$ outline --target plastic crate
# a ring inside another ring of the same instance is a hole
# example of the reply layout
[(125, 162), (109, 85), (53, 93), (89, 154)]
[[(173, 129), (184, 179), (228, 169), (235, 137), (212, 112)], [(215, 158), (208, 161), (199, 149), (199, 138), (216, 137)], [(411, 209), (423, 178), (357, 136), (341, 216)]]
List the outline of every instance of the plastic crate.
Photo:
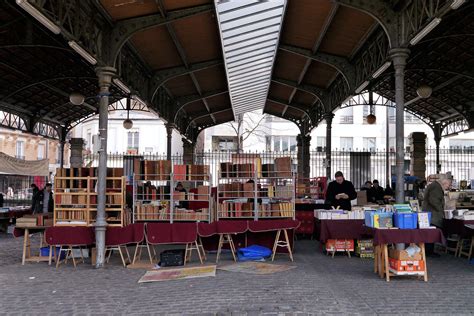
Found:
[(390, 212), (369, 211), (365, 213), (365, 225), (369, 227), (378, 228), (388, 228), (393, 227), (393, 213), (391, 212)]
[[(50, 256), (49, 255), (49, 247), (43, 247), (41, 248), (40, 249), (40, 255), (46, 257)], [(60, 260), (61, 260), (65, 259), (66, 255), (66, 252), (64, 251), (62, 252), (61, 253)], [(56, 247), (56, 252), (53, 251), (53, 257), (57, 254), (59, 253), (60, 247)]]
[(396, 212), (393, 217), (394, 219), (394, 226), (397, 227), (401, 229), (415, 229), (417, 228), (417, 224), (418, 218), (417, 213), (402, 213)]

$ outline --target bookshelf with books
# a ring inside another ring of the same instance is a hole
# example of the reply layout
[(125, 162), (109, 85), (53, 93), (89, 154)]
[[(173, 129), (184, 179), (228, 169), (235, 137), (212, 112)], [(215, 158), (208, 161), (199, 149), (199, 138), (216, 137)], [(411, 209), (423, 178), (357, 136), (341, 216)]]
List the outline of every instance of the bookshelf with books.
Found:
[[(97, 183), (97, 177), (93, 176), (86, 176), (86, 174), (95, 174), (97, 168), (74, 168), (70, 169), (58, 169), (54, 180), (54, 200), (55, 204), (54, 213), (54, 226), (93, 226), (97, 215), (97, 201), (98, 195), (96, 191)], [(109, 226), (122, 226), (127, 225), (130, 221), (130, 217), (125, 207), (125, 178), (122, 176), (111, 176), (107, 177), (106, 198), (106, 220)], [(109, 168), (108, 175), (120, 174), (120, 171), (114, 170), (120, 168)]]
[[(171, 172), (165, 175), (161, 174), (135, 174), (134, 179), (134, 213), (133, 218), (135, 222), (146, 221), (200, 221), (209, 222), (213, 218), (211, 192), (212, 185), (208, 165), (174, 165)], [(185, 192), (176, 191), (178, 184), (182, 186), (181, 190), (185, 189)]]
[(270, 218), (294, 218), (295, 212), (295, 178), (291, 170), (291, 159), (288, 157), (276, 158), (274, 164), (261, 164), (261, 160), (257, 157), (253, 157), (255, 163), (221, 163), (219, 174), (218, 186), (217, 219), (230, 219), (234, 218), (245, 219), (253, 218), (254, 220)]

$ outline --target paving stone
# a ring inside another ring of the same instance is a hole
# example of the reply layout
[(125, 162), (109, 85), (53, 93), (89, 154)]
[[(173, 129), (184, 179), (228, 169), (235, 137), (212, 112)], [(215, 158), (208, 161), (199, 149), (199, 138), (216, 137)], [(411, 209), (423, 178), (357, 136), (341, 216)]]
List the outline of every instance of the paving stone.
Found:
[[(63, 314), (86, 315), (92, 314), (115, 315), (139, 314), (144, 315), (313, 315), (335, 314), (368, 315), (393, 314), (441, 314), (468, 315), (474, 313), (474, 265), (469, 265), (466, 259), (455, 258), (450, 255), (443, 255), (439, 258), (428, 259), (430, 278), (428, 283), (415, 279), (395, 278), (389, 283), (373, 274), (373, 261), (341, 256), (331, 258), (321, 253), (318, 242), (306, 240), (297, 241), (294, 264), (284, 256), (278, 256), (274, 263), (296, 265), (295, 269), (282, 273), (270, 275), (255, 275), (217, 271), (216, 277), (142, 284), (136, 283), (145, 271), (126, 269), (122, 267), (118, 256), (113, 256), (106, 268), (98, 270), (87, 264), (80, 264), (76, 269), (70, 264), (61, 266), (57, 269), (44, 263), (27, 263), (24, 267), (20, 264), (22, 240), (0, 235), (0, 314), (23, 314), (54, 315)], [(208, 261), (212, 263), (216, 255), (210, 255)], [(228, 258), (220, 263), (227, 264), (231, 263)]]

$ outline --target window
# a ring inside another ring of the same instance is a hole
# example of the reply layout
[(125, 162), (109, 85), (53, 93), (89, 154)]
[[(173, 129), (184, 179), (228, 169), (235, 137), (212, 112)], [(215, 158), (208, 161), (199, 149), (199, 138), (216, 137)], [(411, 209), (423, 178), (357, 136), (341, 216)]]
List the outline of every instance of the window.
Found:
[(461, 152), (468, 153), (473, 153), (474, 151), (474, 140), (470, 139), (450, 139), (449, 142), (449, 148), (451, 153), (457, 152), (458, 153), (463, 153)]
[(56, 163), (60, 163), (61, 147), (60, 145), (57, 146), (56, 155)]
[(266, 136), (266, 140), (267, 150), (272, 151), (296, 151), (297, 147), (296, 137), (294, 136)]
[(341, 150), (345, 150), (348, 151), (352, 149), (353, 147), (353, 137), (340, 137), (340, 146)]
[(44, 159), (45, 157), (44, 158), (45, 145), (43, 144), (38, 144), (38, 152), (37, 159), (40, 160)]
[(238, 146), (237, 137), (238, 136), (212, 136), (212, 149), (215, 151), (236, 151)]
[(404, 114), (405, 123), (412, 124), (417, 124), (421, 123), (421, 120), (417, 118), (417, 117), (410, 113), (406, 112)]
[(326, 146), (326, 137), (324, 136), (320, 136), (316, 137), (316, 147), (317, 151), (322, 151)]
[(92, 134), (91, 129), (88, 129), (87, 132), (87, 137), (86, 141), (87, 145), (87, 149), (90, 150), (92, 147)]
[(25, 159), (25, 142), (23, 141), (17, 141), (16, 146), (16, 158), (21, 159)]
[(341, 114), (339, 122), (341, 124), (353, 124), (353, 107), (348, 107), (341, 110)]
[(396, 119), (396, 109), (393, 107), (389, 107), (388, 113), (389, 117), (389, 123), (395, 123)]
[(152, 153), (153, 151), (153, 147), (145, 147), (145, 152), (148, 153)]
[(363, 140), (363, 149), (371, 152), (375, 152), (376, 146), (376, 138), (374, 137), (364, 137)]
[(139, 131), (130, 131), (128, 132), (127, 149), (130, 150), (137, 150), (138, 152), (139, 146)]

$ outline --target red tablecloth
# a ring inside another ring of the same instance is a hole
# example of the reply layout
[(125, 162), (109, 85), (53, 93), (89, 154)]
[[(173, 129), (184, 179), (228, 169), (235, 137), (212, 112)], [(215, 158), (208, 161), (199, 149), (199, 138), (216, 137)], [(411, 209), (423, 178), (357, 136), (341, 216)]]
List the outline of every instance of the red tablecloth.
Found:
[(397, 243), (441, 243), (445, 245), (446, 241), (442, 232), (440, 229), (378, 229), (369, 227), (365, 227), (365, 232), (373, 237), (373, 244), (376, 245), (388, 244)]
[(316, 237), (321, 243), (325, 243), (329, 239), (362, 239), (366, 234), (366, 230), (364, 227), (364, 220), (315, 220), (316, 232)]
[(470, 237), (471, 232), (463, 225), (468, 224), (474, 225), (474, 220), (470, 220), (464, 221), (466, 220), (452, 219), (443, 219), (443, 231), (446, 237), (447, 236), (455, 234), (459, 235), (464, 238), (469, 237)]

